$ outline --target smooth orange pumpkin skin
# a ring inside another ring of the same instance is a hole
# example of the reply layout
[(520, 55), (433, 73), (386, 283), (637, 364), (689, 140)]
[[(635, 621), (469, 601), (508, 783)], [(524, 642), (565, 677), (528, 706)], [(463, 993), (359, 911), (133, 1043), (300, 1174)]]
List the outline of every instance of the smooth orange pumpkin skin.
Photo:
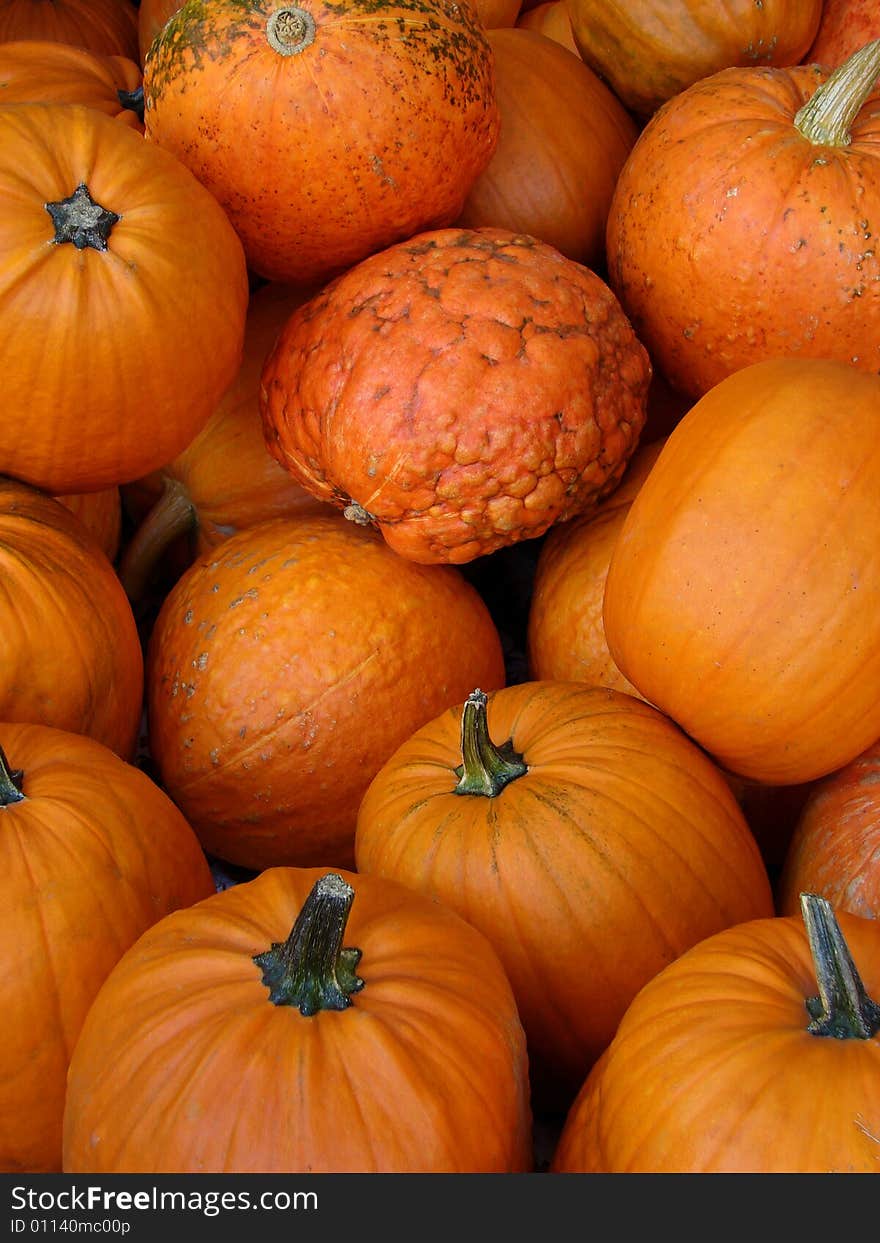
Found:
[(870, 41), (880, 37), (880, 10), (876, 0), (824, 0), (820, 22), (816, 36), (810, 48), (803, 58), (804, 63), (818, 63), (832, 69), (841, 64), (854, 52)]
[[(0, 422), (0, 458), (5, 472), (55, 494), (97, 490), (125, 483), (165, 464), (202, 428), (240, 364), (248, 295), (247, 271), (241, 245), (219, 205), (178, 161), (127, 127), (83, 104), (21, 104), (0, 109), (0, 248), (5, 256), (0, 277), (0, 354), (5, 402), (17, 417)], [(45, 204), (65, 200), (84, 183), (97, 203), (118, 215), (105, 250), (55, 242), (55, 228)]]
[(325, 869), (275, 868), (163, 920), (140, 939), (107, 980), (90, 1013), (72, 1059), (64, 1124), (64, 1169), (70, 1173), (152, 1172), (279, 1173), (529, 1172), (532, 1162), (525, 1040), (507, 978), (488, 941), (451, 911), (382, 878), (339, 872), (356, 890), (343, 944), (363, 951), (356, 972), (365, 981), (347, 1009), (303, 1017), (296, 1008), (272, 1004), (253, 956), (286, 939), (309, 890)]
[(518, 27), (533, 30), (557, 41), (568, 50), (580, 57), (580, 53), (574, 40), (567, 4), (567, 0), (544, 0), (530, 8), (521, 10), (516, 23)]
[(150, 746), (164, 786), (177, 802), (209, 852), (230, 862), (257, 869), (280, 864), (350, 866), (357, 808), (367, 784), (391, 753), (412, 731), (479, 685), (494, 689), (505, 683), (501, 642), (487, 608), (474, 588), (452, 567), (420, 567), (402, 561), (374, 534), (329, 514), (279, 519), (243, 530), (194, 563), (166, 596), (149, 641), (147, 683)]
[(0, 1170), (47, 1173), (61, 1169), (61, 1132), (68, 1062), (88, 1009), (111, 968), (144, 930), (173, 910), (196, 902), (215, 892), (210, 868), (190, 827), (168, 797), (143, 773), (92, 739), (42, 725), (2, 723), (0, 742), (10, 767), (21, 770), (24, 800), (0, 807), (0, 871), (4, 879), (0, 912), (6, 964), (0, 989), (5, 1021), (0, 1032), (0, 1054), (5, 1072), (0, 1080)]
[(504, 688), (488, 698), (488, 733), (498, 746), (509, 738), (529, 768), (494, 797), (456, 794), (462, 707), (452, 708), (413, 734), (385, 764), (366, 790), (357, 818), (356, 869), (392, 878), (451, 906), (486, 934), (495, 946), (511, 981), (529, 1041), (533, 1086), (556, 1105), (569, 1104), (593, 1061), (603, 1052), (630, 1000), (648, 979), (695, 942), (729, 924), (773, 913), (770, 884), (756, 844), (722, 774), (673, 724), (647, 704), (609, 689), (562, 682), (528, 682)]
[(473, 0), (473, 5), (480, 21), (487, 30), (491, 29), (511, 27), (515, 25), (521, 6), (521, 0)]
[(838, 359), (872, 373), (880, 372), (880, 262), (872, 237), (880, 203), (880, 90), (874, 89), (849, 128), (851, 142), (841, 146), (814, 144), (793, 125), (796, 114), (831, 72), (816, 66), (797, 65), (786, 69), (732, 68), (711, 76), (676, 96), (642, 131), (618, 180), (608, 216), (607, 239), (608, 278), (657, 368), (676, 390), (697, 398), (727, 375), (763, 359), (783, 356)]
[(457, 223), (465, 227), (495, 226), (541, 238), (571, 259), (594, 268), (604, 266), (607, 216), (617, 178), (638, 135), (635, 123), (618, 99), (582, 60), (553, 39), (533, 31), (510, 27), (487, 32), (495, 60), (497, 97), (502, 122), (500, 139), (491, 160), (472, 185)]
[(122, 507), (120, 490), (117, 486), (96, 492), (62, 495), (55, 498), (79, 518), (97, 540), (108, 559), (113, 563), (119, 551), (122, 529)]
[(363, 261), (324, 289), (290, 317), (264, 367), (260, 404), (269, 449), (307, 490), (377, 528), (394, 552), (419, 563), (465, 563), (522, 539), (540, 536), (553, 524), (592, 507), (617, 485), (644, 425), (650, 361), (609, 288), (597, 275), (536, 239), (499, 228), (431, 230)]
[(859, 756), (812, 788), (795, 826), (784, 860), (777, 890), (777, 909), (784, 915), (796, 914), (799, 909), (799, 894), (804, 891), (817, 893), (825, 897), (837, 911), (845, 911), (858, 916), (880, 920), (880, 761), (880, 743), (875, 742)]
[(604, 632), (614, 661), (645, 698), (668, 714), (732, 773), (770, 784), (798, 784), (825, 775), (853, 759), (880, 734), (880, 379), (836, 361), (779, 359), (749, 366), (722, 381), (691, 408), (671, 433), (628, 513), (612, 553), (604, 599)]
[[(880, 1130), (880, 1038), (843, 1040), (809, 1035), (805, 1000), (817, 994), (815, 974), (801, 916), (755, 920), (721, 931), (690, 950), (647, 984), (629, 1008), (600, 1065), (594, 1066), (566, 1119), (550, 1168), (555, 1173), (877, 1173), (877, 1135)], [(869, 995), (880, 996), (880, 922), (838, 912), (838, 921)]]
[(72, 45), (105, 55), (119, 55), (135, 61), (138, 54), (137, 33), (138, 13), (131, 0), (4, 0), (0, 13), (0, 43), (25, 39), (50, 40)]
[(0, 100), (3, 104), (23, 102), (80, 103), (97, 109), (142, 133), (143, 125), (136, 110), (120, 99), (120, 93), (129, 94), (137, 92), (142, 83), (140, 65), (126, 57), (99, 54), (67, 43), (33, 39), (0, 43)]
[(273, 0), (192, 0), (170, 19), (152, 44), (144, 66), (146, 136), (175, 154), (216, 195), (243, 241), (251, 270), (273, 281), (320, 282), (389, 245), (422, 230), (453, 223), (468, 190), (493, 153), (500, 132), (492, 52), (470, 0), (302, 0), (294, 7), (313, 23), (314, 38), (300, 51), (282, 56), (269, 42), (267, 24), (281, 7)]
[(6, 586), (0, 609), (0, 632), (3, 638), (3, 658), (0, 664), (0, 721), (40, 723), (93, 737), (128, 760), (133, 754), (141, 718), (144, 674), (142, 649), (132, 609), (109, 560), (85, 524), (61, 503), (28, 486), (0, 477), (0, 577)]
[(574, 39), (585, 62), (605, 79), (625, 105), (639, 116), (649, 117), (663, 104), (698, 81), (730, 66), (788, 66), (800, 61), (816, 34), (822, 10), (822, 0), (733, 0), (721, 5), (709, 0), (627, 0), (626, 5), (602, 0), (566, 0)]

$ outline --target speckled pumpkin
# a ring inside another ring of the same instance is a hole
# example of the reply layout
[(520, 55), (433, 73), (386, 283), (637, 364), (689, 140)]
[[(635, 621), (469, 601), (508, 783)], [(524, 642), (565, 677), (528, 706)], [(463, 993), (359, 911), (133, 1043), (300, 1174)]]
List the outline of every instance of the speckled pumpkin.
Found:
[(263, 369), (261, 407), (268, 448), (305, 488), (340, 508), (352, 521), (373, 525), (400, 556), (422, 563), (464, 563), (522, 539), (542, 535), (552, 524), (589, 509), (616, 486), (644, 428), (650, 361), (612, 292), (596, 274), (536, 239), (500, 228), (431, 230), (369, 258), (332, 283), (290, 317)]

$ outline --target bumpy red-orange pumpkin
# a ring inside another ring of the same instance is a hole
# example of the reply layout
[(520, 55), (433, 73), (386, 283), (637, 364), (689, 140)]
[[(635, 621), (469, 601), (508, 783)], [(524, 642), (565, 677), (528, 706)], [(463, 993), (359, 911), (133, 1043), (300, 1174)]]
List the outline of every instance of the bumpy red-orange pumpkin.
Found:
[(32, 39), (0, 43), (0, 100), (3, 104), (23, 102), (80, 103), (94, 108), (143, 133), (143, 103), (141, 70), (136, 62), (125, 57), (105, 55), (56, 41)]
[(269, 449), (303, 486), (343, 510), (351, 520), (375, 526), (394, 551), (413, 561), (464, 563), (522, 539), (541, 535), (552, 523), (588, 509), (617, 485), (643, 426), (651, 363), (609, 288), (597, 275), (536, 239), (501, 229), (429, 231), (361, 262), (291, 315), (263, 369), (261, 407)]
[(268, 278), (285, 281), (321, 281), (380, 249), (421, 230), (453, 223), (471, 184), (490, 159), (500, 131), (492, 52), (470, 0), (301, 0), (295, 5), (273, 0), (212, 0), (212, 4), (188, 3), (169, 20), (153, 42), (144, 65), (147, 137), (174, 153), (217, 196), (242, 239), (251, 269)]
[(275, 869), (166, 918), (141, 937), (108, 978), (87, 1018), (72, 1059), (64, 1118), (64, 1169), (70, 1173), (156, 1172), (177, 1173), (526, 1173), (533, 1167), (525, 1042), (511, 989), (497, 956), (484, 937), (450, 910), (383, 878), (311, 869)]
[(4, 0), (0, 10), (0, 42), (28, 39), (51, 40), (80, 47), (105, 55), (120, 55), (135, 61), (138, 55), (137, 32), (138, 15), (136, 6), (129, 0)]
[(0, 728), (0, 873), (3, 882), (0, 921), (5, 967), (0, 976), (0, 999), (5, 1017), (0, 1034), (0, 1169), (9, 1172), (60, 1171), (62, 1118), (68, 1062), (87, 1011), (109, 971), (141, 933), (171, 911), (191, 904), (215, 892), (211, 871), (194, 834), (171, 800), (143, 773), (92, 739), (41, 725), (1, 723)]

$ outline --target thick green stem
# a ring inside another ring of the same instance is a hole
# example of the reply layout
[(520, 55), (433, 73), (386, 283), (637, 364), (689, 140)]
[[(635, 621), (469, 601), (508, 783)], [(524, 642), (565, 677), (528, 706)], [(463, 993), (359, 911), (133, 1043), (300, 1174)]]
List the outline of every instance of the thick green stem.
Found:
[(803, 892), (800, 896), (801, 910), (806, 929), (820, 995), (807, 999), (805, 1003), (811, 1019), (807, 1029), (813, 1035), (834, 1037), (840, 1039), (872, 1039), (880, 1029), (880, 1006), (868, 996), (832, 908), (825, 898)]
[(163, 556), (174, 541), (185, 535), (194, 533), (198, 524), (197, 512), (186, 488), (181, 481), (167, 475), (163, 479), (163, 492), (137, 528), (124, 550), (119, 566), (119, 577), (130, 601), (137, 602), (142, 599)]
[(460, 740), (463, 763), (454, 770), (459, 780), (454, 792), (458, 794), (468, 794), (494, 797), (501, 793), (505, 786), (528, 771), (522, 755), (515, 751), (511, 739), (498, 746), (492, 742), (487, 729), (487, 695), (478, 688), (466, 699), (462, 712)]
[(270, 949), (254, 957), (253, 961), (262, 971), (262, 982), (268, 987), (270, 999), (274, 1004), (296, 1006), (304, 1016), (311, 1016), (322, 1010), (342, 1010), (351, 1005), (351, 994), (362, 989), (364, 982), (355, 972), (362, 950), (341, 945), (355, 891), (342, 877), (334, 873), (327, 873), (316, 882), (298, 916), (286, 942), (272, 944)]
[(836, 68), (794, 117), (794, 126), (813, 144), (838, 147), (849, 145), (851, 138), (849, 127), (870, 94), (880, 74), (880, 39), (867, 43), (851, 55), (843, 64)]
[(21, 791), (22, 771), (11, 769), (1, 746), (0, 749), (0, 807), (7, 806), (24, 800), (25, 796)]

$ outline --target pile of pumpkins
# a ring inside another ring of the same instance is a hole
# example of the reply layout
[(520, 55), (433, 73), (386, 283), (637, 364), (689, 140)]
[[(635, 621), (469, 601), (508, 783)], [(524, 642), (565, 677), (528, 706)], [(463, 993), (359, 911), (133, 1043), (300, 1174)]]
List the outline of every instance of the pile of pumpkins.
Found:
[(871, 0), (741, 3), (476, 0), (188, 0), (0, 0), (0, 841), (4, 956), (0, 1169), (21, 1172), (880, 1172), (880, 14)]

